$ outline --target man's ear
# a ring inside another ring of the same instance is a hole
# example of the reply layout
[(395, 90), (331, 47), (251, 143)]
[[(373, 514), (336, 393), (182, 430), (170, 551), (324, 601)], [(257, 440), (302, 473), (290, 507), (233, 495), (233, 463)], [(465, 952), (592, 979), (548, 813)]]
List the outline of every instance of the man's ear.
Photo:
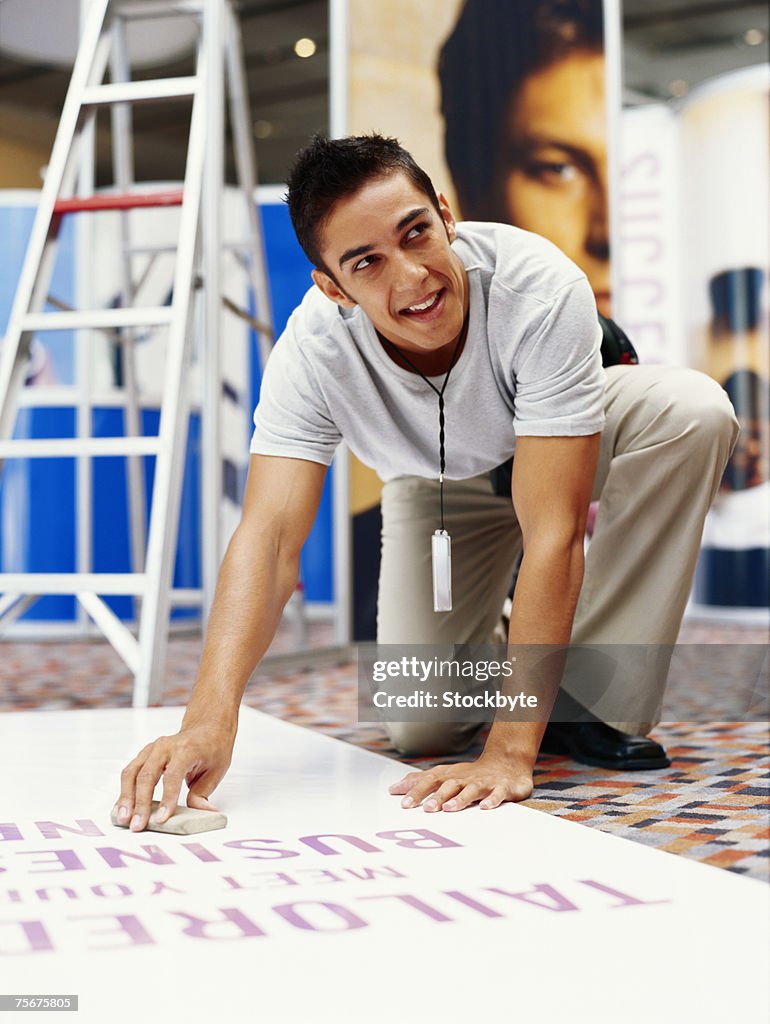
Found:
[(442, 218), (444, 221), (450, 243), (454, 242), (457, 236), (455, 217), (449, 205), (448, 201), (443, 193), (438, 193), (438, 200)]
[(312, 279), (317, 287), (332, 301), (346, 309), (352, 309), (358, 304), (348, 297), (333, 278), (328, 274), (321, 270), (314, 268), (311, 272)]

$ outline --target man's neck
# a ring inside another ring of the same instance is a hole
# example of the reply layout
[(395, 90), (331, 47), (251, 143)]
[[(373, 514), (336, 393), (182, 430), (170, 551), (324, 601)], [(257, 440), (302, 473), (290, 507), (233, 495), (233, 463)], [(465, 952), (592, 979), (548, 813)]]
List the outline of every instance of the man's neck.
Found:
[[(447, 344), (436, 350), (424, 351), (404, 350), (404, 355), (397, 344), (385, 338), (377, 331), (377, 336), (384, 350), (393, 362), (412, 373), (418, 371), (427, 377), (431, 377), (443, 375), (449, 370), (457, 346), (458, 338), (454, 338)], [(459, 348), (454, 359), (455, 364), (460, 357), (467, 339), (468, 318), (466, 314), (460, 334)]]

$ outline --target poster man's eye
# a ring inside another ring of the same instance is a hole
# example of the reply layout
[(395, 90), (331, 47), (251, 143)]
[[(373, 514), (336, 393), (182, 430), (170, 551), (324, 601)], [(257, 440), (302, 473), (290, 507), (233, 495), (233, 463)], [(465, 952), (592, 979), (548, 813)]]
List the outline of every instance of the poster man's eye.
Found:
[(533, 161), (526, 165), (525, 170), (530, 177), (552, 183), (566, 183), (576, 181), (579, 171), (575, 164), (567, 161)]

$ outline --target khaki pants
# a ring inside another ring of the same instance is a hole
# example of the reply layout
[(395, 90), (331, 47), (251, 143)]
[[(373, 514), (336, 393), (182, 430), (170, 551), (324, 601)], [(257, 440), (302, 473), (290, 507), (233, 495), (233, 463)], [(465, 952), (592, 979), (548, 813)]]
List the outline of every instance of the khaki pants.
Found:
[[(618, 366), (607, 368), (606, 416), (593, 495), (600, 503), (573, 625), (573, 644), (625, 645), (624, 669), (597, 704), (594, 694), (585, 695), (583, 677), (570, 682), (569, 664), (561, 685), (602, 719), (631, 734), (646, 734), (657, 720), (650, 708), (657, 708), (672, 646), (677, 638), (697, 560), (704, 521), (740, 428), (722, 387), (704, 374), (685, 368), (650, 366)], [(382, 556), (378, 598), (378, 644), (471, 644), (491, 641), (521, 548), (521, 533), (510, 498), (494, 495), (488, 475), (445, 483), (445, 524), (452, 539), (453, 611), (433, 612), (430, 536), (438, 525), (438, 482), (415, 476), (387, 482), (382, 494)], [(406, 754), (458, 753), (470, 744), (481, 727), (467, 723), (385, 722), (395, 748)], [(461, 424), (452, 421), (451, 397), (446, 421), (449, 458)]]

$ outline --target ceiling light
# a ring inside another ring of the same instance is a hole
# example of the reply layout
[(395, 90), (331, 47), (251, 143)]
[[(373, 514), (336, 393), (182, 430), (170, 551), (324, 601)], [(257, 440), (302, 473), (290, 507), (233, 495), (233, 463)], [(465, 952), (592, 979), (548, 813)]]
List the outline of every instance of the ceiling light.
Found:
[(669, 91), (671, 95), (678, 98), (683, 96), (689, 91), (689, 86), (687, 82), (683, 80), (674, 80), (669, 85)]
[(749, 28), (744, 34), (744, 42), (748, 45), (753, 46), (762, 44), (765, 40), (765, 34), (762, 30), (755, 28)]
[(258, 139), (265, 139), (271, 136), (273, 132), (273, 125), (270, 121), (264, 120), (257, 120), (253, 126), (253, 134)]
[(297, 56), (301, 58), (308, 58), (314, 55), (317, 49), (315, 41), (309, 38), (304, 37), (297, 40), (294, 45), (294, 51)]

